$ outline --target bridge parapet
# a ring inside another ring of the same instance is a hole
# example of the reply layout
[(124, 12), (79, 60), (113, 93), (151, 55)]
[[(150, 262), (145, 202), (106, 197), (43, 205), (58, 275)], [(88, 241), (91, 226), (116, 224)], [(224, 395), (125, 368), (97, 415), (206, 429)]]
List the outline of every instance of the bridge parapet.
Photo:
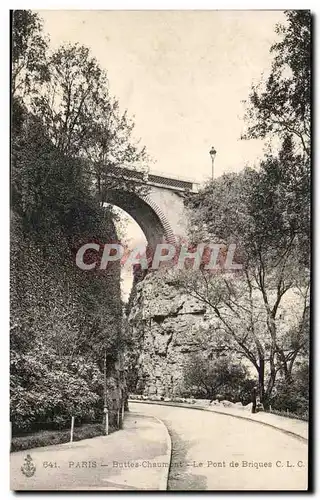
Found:
[(186, 178), (176, 176), (172, 176), (164, 173), (156, 172), (147, 172), (139, 170), (134, 170), (130, 168), (112, 166), (109, 170), (109, 175), (114, 177), (121, 175), (122, 178), (126, 178), (143, 184), (156, 186), (175, 191), (188, 192), (198, 192), (199, 184), (193, 180)]

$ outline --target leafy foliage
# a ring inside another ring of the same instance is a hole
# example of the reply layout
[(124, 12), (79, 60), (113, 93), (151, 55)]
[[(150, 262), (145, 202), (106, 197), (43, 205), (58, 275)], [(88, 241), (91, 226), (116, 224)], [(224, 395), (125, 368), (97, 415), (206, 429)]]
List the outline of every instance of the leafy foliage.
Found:
[(106, 72), (100, 68), (98, 61), (90, 54), (89, 48), (83, 46), (67, 44), (60, 47), (48, 58), (48, 66), (51, 78), (42, 85), (41, 94), (35, 96), (31, 104), (31, 109), (41, 120), (52, 142), (58, 150), (67, 156), (81, 158), (85, 160), (82, 167), (86, 174), (88, 182), (93, 182), (98, 198), (105, 200), (106, 189), (123, 189), (136, 191), (144, 189), (142, 185), (127, 178), (125, 182), (121, 179), (122, 175), (115, 175), (115, 168), (126, 167), (133, 169), (146, 170), (148, 158), (144, 147), (140, 148), (137, 141), (133, 140), (132, 134), (134, 127), (134, 122), (128, 118), (127, 112), (120, 113), (118, 101), (110, 95), (109, 84)]
[(277, 25), (276, 30), (281, 39), (270, 48), (274, 56), (271, 72), (268, 78), (257, 86), (253, 86), (248, 100), (246, 118), (249, 125), (245, 135), (246, 138), (263, 138), (276, 134), (281, 140), (289, 136), (294, 137), (297, 148), (302, 150), (302, 154), (310, 157), (311, 96), (311, 12), (306, 10), (286, 11), (286, 25)]
[(102, 405), (99, 396), (102, 392), (102, 376), (95, 363), (89, 362), (79, 356), (71, 361), (67, 356), (58, 357), (56, 351), (40, 344), (33, 348), (28, 354), (20, 355), (14, 352), (11, 358), (11, 420), (13, 424), (13, 433), (16, 429), (23, 430), (36, 430), (40, 428), (63, 428), (70, 423), (70, 415), (77, 417), (82, 421), (93, 421), (102, 415)]
[[(303, 205), (284, 203), (282, 199), (287, 195), (285, 182), (271, 170), (270, 176), (263, 170), (246, 169), (239, 174), (224, 175), (204, 187), (198, 194), (191, 196), (187, 202), (191, 210), (191, 221), (190, 234), (194, 247), (199, 242), (217, 242), (223, 244), (220, 254), (225, 252), (224, 245), (236, 244), (235, 260), (243, 265), (242, 270), (235, 272), (206, 270), (203, 266), (193, 272), (190, 264), (182, 273), (170, 268), (158, 280), (167, 279), (182, 292), (203, 303), (213, 318), (210, 332), (203, 348), (214, 352), (235, 353), (248, 361), (256, 372), (260, 389), (260, 399), (267, 405), (277, 379), (283, 377), (290, 383), (295, 362), (302, 355), (307, 355), (308, 350), (309, 296), (309, 272), (301, 256), (300, 236), (304, 233), (298, 223)], [(226, 260), (220, 255), (220, 265)]]
[(289, 383), (285, 380), (281, 380), (276, 384), (274, 394), (271, 400), (272, 406), (281, 411), (288, 411), (303, 417), (307, 416), (309, 412), (309, 367), (305, 360), (298, 367), (295, 371), (292, 378)]
[[(120, 294), (120, 267), (115, 266), (105, 271), (84, 272), (75, 266), (75, 256), (79, 247), (88, 241), (103, 242), (116, 240), (113, 212), (111, 208), (103, 208), (95, 168), (99, 156), (93, 156), (93, 145), (98, 144), (105, 132), (104, 143), (111, 156), (99, 157), (103, 168), (108, 168), (112, 161), (134, 164), (145, 156), (144, 150), (135, 147), (131, 141), (132, 122), (118, 112), (118, 103), (110, 97), (106, 75), (86, 48), (77, 46), (64, 46), (48, 55), (47, 42), (41, 31), (42, 22), (37, 15), (29, 11), (14, 11), (13, 16), (13, 48), (12, 151), (11, 176), (12, 180), (11, 231), (11, 418), (15, 432), (34, 430), (42, 426), (53, 428), (64, 428), (72, 415), (83, 421), (101, 419), (105, 395), (112, 403), (116, 390), (124, 399), (124, 381), (114, 378), (115, 364), (121, 357), (125, 341), (122, 332), (122, 304)], [(108, 395), (104, 394), (104, 373), (110, 380)], [(123, 186), (122, 180), (113, 176), (112, 187)], [(114, 122), (110, 124), (111, 114)]]
[(262, 160), (258, 170), (247, 168), (239, 174), (224, 175), (204, 187), (198, 194), (189, 197), (186, 204), (193, 210), (190, 231), (193, 242), (206, 241), (236, 245), (235, 261), (242, 264), (242, 271), (237, 273), (211, 273), (204, 270), (193, 275), (181, 276), (177, 281), (188, 293), (206, 304), (219, 323), (219, 343), (229, 346), (230, 350), (240, 353), (251, 363), (257, 372), (261, 399), (265, 404), (270, 400), (276, 383), (280, 380), (289, 387), (293, 382), (294, 365), (299, 357), (307, 355), (308, 347), (310, 260), (310, 96), (311, 74), (310, 66), (311, 18), (309, 11), (287, 11), (287, 25), (275, 28), (282, 39), (271, 48), (274, 58), (270, 75), (257, 86), (253, 86), (247, 104), (246, 122), (247, 128), (244, 139), (261, 138), (269, 140), (269, 149)]
[(20, 96), (25, 97), (29, 94), (37, 91), (40, 84), (49, 78), (48, 69), (46, 59), (47, 41), (42, 32), (42, 23), (37, 14), (27, 10), (14, 10), (12, 18), (12, 28), (13, 32), (12, 43), (12, 92), (14, 96)]
[(247, 370), (240, 362), (228, 356), (223, 356), (210, 359), (198, 353), (196, 356), (189, 357), (184, 366), (184, 381), (185, 389), (191, 393), (194, 397), (204, 397), (212, 400), (218, 397), (236, 402), (242, 400), (247, 401), (248, 393), (248, 388), (250, 391), (250, 381)]
[(311, 12), (305, 10), (293, 11), (286, 11), (286, 24), (275, 27), (280, 39), (270, 48), (274, 58), (270, 75), (257, 86), (253, 86), (246, 106), (245, 118), (247, 126), (244, 139), (261, 138), (269, 141), (269, 152), (261, 163), (261, 175), (264, 186), (269, 185), (268, 191), (262, 190), (256, 198), (256, 205), (265, 204), (266, 220), (270, 232), (272, 222), (275, 221), (274, 234), (282, 234), (287, 238), (298, 238), (302, 261), (309, 267), (310, 237), (311, 145)]

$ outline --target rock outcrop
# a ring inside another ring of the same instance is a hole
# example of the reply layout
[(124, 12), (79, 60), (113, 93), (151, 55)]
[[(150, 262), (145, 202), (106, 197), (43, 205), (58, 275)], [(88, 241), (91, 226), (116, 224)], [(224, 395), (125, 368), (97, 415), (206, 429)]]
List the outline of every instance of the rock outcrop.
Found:
[[(188, 284), (188, 275), (183, 276), (185, 286), (179, 289), (179, 275), (168, 268), (148, 273), (144, 279), (136, 284), (131, 303), (129, 322), (133, 331), (133, 338), (138, 339), (137, 348), (139, 355), (135, 362), (134, 370), (137, 374), (136, 383), (130, 386), (130, 392), (152, 396), (168, 397), (183, 396), (193, 396), (191, 387), (185, 389), (183, 381), (186, 363), (200, 352), (204, 354), (203, 359), (210, 359), (233, 348), (235, 358), (249, 370), (253, 377), (258, 376), (252, 362), (245, 357), (246, 353), (237, 348), (237, 343), (232, 344), (232, 335), (228, 336), (224, 328), (223, 321), (219, 319), (219, 315), (232, 314), (225, 304), (216, 315), (205, 301), (199, 301), (184, 292), (187, 288), (196, 293), (190, 274), (190, 288)], [(286, 348), (287, 337), (291, 330), (298, 327), (303, 308), (303, 302), (299, 293), (292, 290), (287, 292), (285, 297), (279, 306), (277, 316), (275, 320), (279, 342)], [(256, 289), (252, 295), (256, 313), (252, 320), (260, 320), (255, 330), (267, 353), (270, 348), (270, 341), (266, 327), (267, 318), (262, 296)], [(250, 314), (234, 315), (234, 330), (244, 328), (250, 318)], [(248, 299), (246, 286), (243, 281), (243, 295), (239, 301), (243, 300), (245, 306)], [(270, 301), (276, 300), (276, 291), (270, 290), (268, 294)]]
[(189, 356), (203, 348), (199, 342), (199, 331), (207, 329), (209, 325), (209, 319), (204, 304), (179, 292), (168, 274), (160, 271), (146, 275), (145, 279), (136, 285), (135, 293), (129, 317), (129, 321), (135, 338), (140, 338), (140, 351), (137, 363), (138, 379), (136, 388), (139, 392), (147, 395), (170, 396), (180, 395), (183, 391), (183, 366)]
[(128, 408), (128, 397), (126, 376), (123, 363), (122, 355), (120, 355), (118, 360), (112, 366), (110, 370), (106, 381), (107, 395), (107, 404), (109, 415), (109, 426), (116, 428), (118, 428), (122, 421), (122, 409), (127, 410)]

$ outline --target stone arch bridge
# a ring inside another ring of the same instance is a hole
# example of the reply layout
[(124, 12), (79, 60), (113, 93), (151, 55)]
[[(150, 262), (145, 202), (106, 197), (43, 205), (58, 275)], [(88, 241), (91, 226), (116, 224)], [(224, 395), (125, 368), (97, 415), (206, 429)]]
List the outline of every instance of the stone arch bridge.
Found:
[(104, 200), (106, 202), (117, 206), (127, 212), (138, 223), (145, 235), (149, 245), (153, 247), (159, 242), (164, 241), (174, 244), (177, 240), (177, 238), (186, 236), (187, 232), (187, 212), (184, 206), (184, 195), (188, 192), (197, 192), (199, 184), (191, 180), (169, 175), (156, 173), (145, 173), (140, 171), (123, 168), (113, 168), (109, 175), (114, 176), (121, 176), (124, 180), (135, 181), (148, 187), (147, 194), (142, 194), (118, 190), (114, 190), (108, 191)]

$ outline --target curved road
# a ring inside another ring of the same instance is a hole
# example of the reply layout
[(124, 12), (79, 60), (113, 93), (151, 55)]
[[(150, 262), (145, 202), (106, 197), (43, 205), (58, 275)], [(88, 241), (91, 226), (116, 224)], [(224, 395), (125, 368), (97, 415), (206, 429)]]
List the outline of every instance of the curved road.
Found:
[(307, 490), (307, 467), (308, 449), (307, 444), (282, 432), (260, 424), (207, 411), (186, 408), (136, 403), (129, 403), (130, 410), (147, 415), (158, 417), (167, 425), (172, 441), (172, 458), (169, 475), (168, 490)]

